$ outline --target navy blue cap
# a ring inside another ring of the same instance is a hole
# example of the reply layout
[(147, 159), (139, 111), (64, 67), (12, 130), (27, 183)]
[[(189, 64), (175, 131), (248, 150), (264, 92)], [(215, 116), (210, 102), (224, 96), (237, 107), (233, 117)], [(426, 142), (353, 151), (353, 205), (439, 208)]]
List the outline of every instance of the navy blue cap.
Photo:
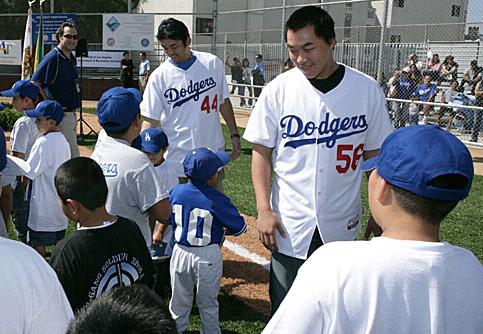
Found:
[(26, 109), (25, 113), (28, 117), (35, 118), (45, 117), (48, 119), (52, 119), (58, 122), (63, 121), (64, 113), (63, 108), (57, 101), (53, 100), (46, 100), (41, 102), (37, 105), (35, 109), (27, 110)]
[(33, 100), (37, 99), (40, 94), (40, 90), (39, 89), (35, 84), (28, 80), (20, 80), (16, 82), (15, 82), (11, 89), (7, 90), (1, 91), (1, 95), (7, 97), (25, 96), (30, 98)]
[(97, 109), (96, 113), (102, 127), (107, 131), (123, 131), (127, 129), (140, 111), (139, 102), (134, 94), (126, 88), (120, 87), (114, 87), (103, 93), (97, 105)]
[[(367, 161), (362, 165), (362, 169), (366, 171), (377, 168), (377, 172), (384, 180), (393, 185), (425, 198), (446, 201), (456, 201), (466, 198), (470, 191), (474, 173), (472, 157), (465, 145), (452, 134), (434, 125), (416, 125), (399, 129), (388, 136), (383, 143), (379, 155)], [(465, 177), (467, 181), (466, 186), (460, 189), (451, 189), (441, 188), (430, 184), (436, 177), (454, 174)]]
[(231, 159), (227, 153), (223, 151), (219, 151), (215, 152), (207, 148), (201, 147), (192, 150), (187, 153), (183, 162), (184, 170), (186, 176), (193, 180), (200, 181), (205, 181), (212, 177), (219, 169), (229, 163)]
[(167, 135), (159, 128), (149, 128), (144, 130), (140, 135), (142, 141), (141, 146), (141, 151), (149, 153), (158, 153), (162, 149), (169, 145)]

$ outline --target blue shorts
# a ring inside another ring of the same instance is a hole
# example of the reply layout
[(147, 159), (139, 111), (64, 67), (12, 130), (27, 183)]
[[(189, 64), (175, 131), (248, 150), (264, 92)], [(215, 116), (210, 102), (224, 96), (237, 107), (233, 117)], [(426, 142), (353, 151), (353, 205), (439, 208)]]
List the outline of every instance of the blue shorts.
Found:
[(28, 228), (27, 240), (28, 244), (33, 247), (40, 246), (49, 246), (54, 245), (65, 237), (65, 230), (50, 232), (35, 231), (30, 228)]

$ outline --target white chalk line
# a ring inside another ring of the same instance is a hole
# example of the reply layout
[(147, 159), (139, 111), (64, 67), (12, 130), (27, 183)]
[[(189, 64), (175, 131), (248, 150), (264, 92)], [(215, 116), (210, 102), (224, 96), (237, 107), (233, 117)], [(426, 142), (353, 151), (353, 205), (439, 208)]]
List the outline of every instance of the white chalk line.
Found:
[(223, 244), (223, 246), (234, 253), (239, 256), (247, 259), (262, 266), (264, 269), (269, 270), (270, 266), (270, 261), (265, 258), (260, 256), (237, 244), (227, 240), (225, 240)]

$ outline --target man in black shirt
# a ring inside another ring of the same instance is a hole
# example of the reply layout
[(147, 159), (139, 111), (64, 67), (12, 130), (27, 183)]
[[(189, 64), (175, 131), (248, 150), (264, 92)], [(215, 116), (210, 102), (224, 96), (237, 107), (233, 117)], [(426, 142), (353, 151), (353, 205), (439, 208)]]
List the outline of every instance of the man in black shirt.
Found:
[(51, 265), (56, 272), (72, 307), (74, 312), (103, 293), (117, 287), (140, 283), (151, 287), (153, 283), (153, 269), (150, 255), (143, 237), (139, 229), (135, 223), (125, 218), (112, 216), (106, 211), (105, 206), (107, 195), (107, 185), (101, 168), (95, 161), (89, 158), (82, 157), (69, 160), (60, 166), (55, 177), (55, 186), (65, 215), (78, 223), (80, 227), (56, 246), (50, 261)]
[(122, 86), (122, 87), (127, 88), (133, 87), (133, 71), (134, 65), (132, 60), (130, 57), (130, 53), (126, 50), (123, 54), (123, 58), (121, 61), (121, 73), (120, 78)]

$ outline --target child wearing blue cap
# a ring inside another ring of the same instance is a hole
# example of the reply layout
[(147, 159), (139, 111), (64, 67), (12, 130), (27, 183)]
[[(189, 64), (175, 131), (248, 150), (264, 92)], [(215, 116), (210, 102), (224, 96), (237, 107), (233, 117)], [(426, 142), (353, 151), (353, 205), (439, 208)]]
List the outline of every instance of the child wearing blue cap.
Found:
[(483, 271), (479, 260), (469, 251), (440, 240), (440, 224), (459, 202), (468, 196), (473, 178), (473, 160), (466, 146), (452, 134), (435, 126), (417, 125), (399, 129), (388, 136), (382, 144), (379, 156), (365, 162), (362, 168), (367, 171), (373, 169), (368, 183), (369, 203), (372, 215), (383, 231), (382, 236), (368, 241), (333, 242), (320, 247), (299, 270), (295, 281), (283, 302), (265, 329), (263, 333), (476, 333), (483, 333), (482, 301), (483, 297)]
[(131, 146), (134, 139), (138, 137), (141, 129), (139, 98), (131, 91), (122, 87), (115, 87), (104, 92), (97, 106), (97, 114), (99, 122), (105, 133), (97, 143), (91, 158), (101, 166), (109, 189), (106, 205), (107, 209), (110, 214), (126, 217), (137, 224), (148, 246), (152, 245), (152, 231), (149, 225), (148, 215), (151, 215), (160, 221), (169, 219), (171, 212), (168, 199), (169, 195), (167, 190), (163, 186), (160, 181), (153, 165), (146, 155)]
[(63, 108), (59, 103), (53, 100), (47, 100), (39, 103), (35, 109), (25, 111), (27, 116), (35, 119), (35, 123), (40, 135), (35, 142), (30, 152), (27, 162), (30, 166), (30, 172), (25, 176), (32, 180), (31, 195), (28, 222), (27, 242), (43, 256), (46, 256), (46, 246), (54, 245), (64, 237), (68, 222), (62, 211), (61, 206), (57, 198), (54, 183), (54, 178), (57, 168), (71, 157), (70, 147), (63, 134), (59, 131), (58, 127), (64, 116)]
[(184, 171), (190, 182), (178, 185), (171, 191), (170, 202), (172, 209), (171, 221), (174, 231), (174, 246), (170, 266), (172, 296), (169, 304), (170, 312), (176, 323), (178, 332), (184, 332), (188, 327), (194, 292), (196, 286), (196, 301), (201, 319), (201, 333), (220, 333), (219, 321), (218, 296), (222, 271), (222, 260), (220, 247), (224, 239), (225, 229), (230, 233), (237, 236), (245, 232), (246, 224), (237, 209), (227, 196), (215, 189), (219, 182), (220, 173), (224, 166), (230, 162), (231, 158), (225, 151), (214, 152), (206, 148), (197, 148), (188, 152), (183, 163)]
[[(10, 135), (11, 149), (11, 154), (22, 159), (27, 160), (33, 145), (39, 135), (34, 119), (24, 115), (26, 110), (35, 108), (40, 98), (40, 90), (34, 83), (28, 80), (19, 80), (8, 90), (1, 91), (0, 95), (12, 98), (12, 105), (20, 112), (24, 114), (14, 124)], [(25, 192), (28, 185), (28, 179), (19, 175), (12, 184), (13, 192), (13, 212), (12, 216), (17, 232), (17, 236), (22, 242), (26, 243), (28, 215), (29, 211), (30, 201)]]

